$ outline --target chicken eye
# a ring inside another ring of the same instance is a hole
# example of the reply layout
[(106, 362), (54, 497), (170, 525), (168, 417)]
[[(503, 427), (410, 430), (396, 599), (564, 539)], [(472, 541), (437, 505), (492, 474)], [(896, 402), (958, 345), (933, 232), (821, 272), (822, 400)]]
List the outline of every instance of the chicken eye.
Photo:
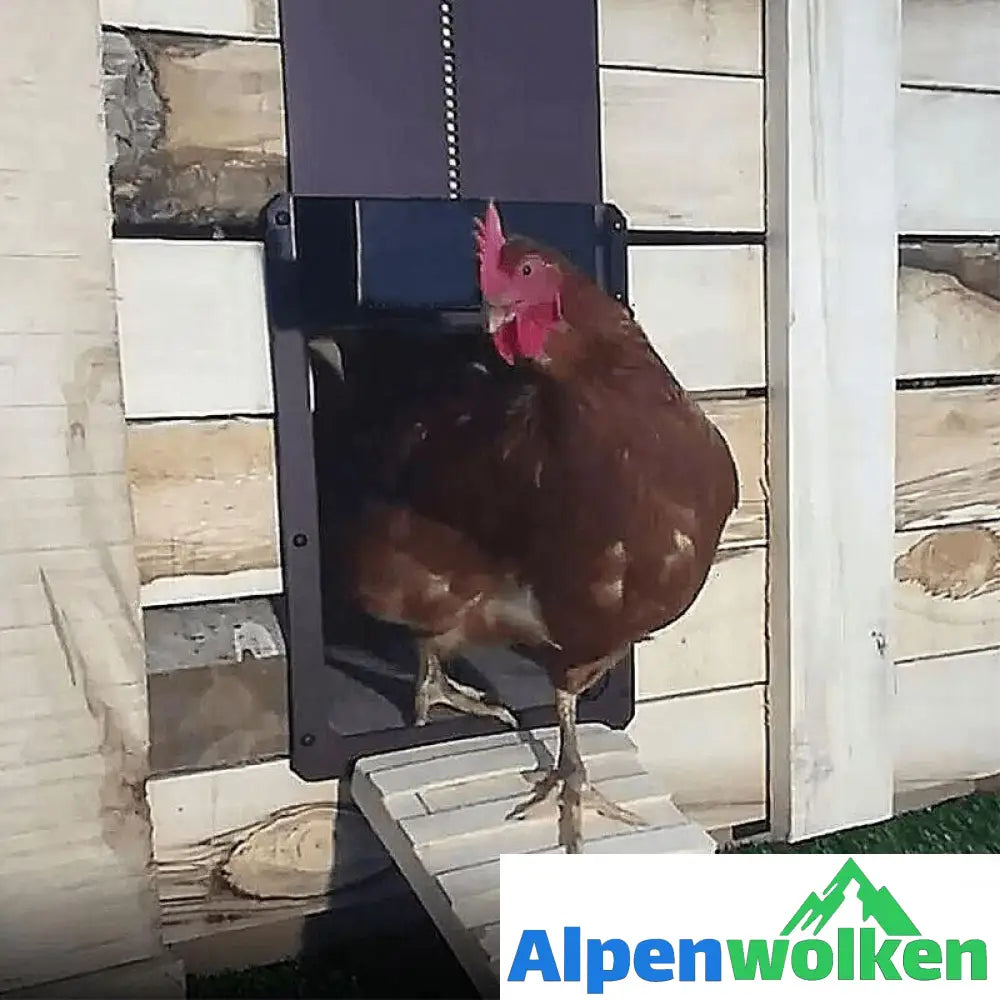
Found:
[(526, 277), (532, 275), (532, 265), (529, 263), (524, 263), (521, 267), (521, 274)]

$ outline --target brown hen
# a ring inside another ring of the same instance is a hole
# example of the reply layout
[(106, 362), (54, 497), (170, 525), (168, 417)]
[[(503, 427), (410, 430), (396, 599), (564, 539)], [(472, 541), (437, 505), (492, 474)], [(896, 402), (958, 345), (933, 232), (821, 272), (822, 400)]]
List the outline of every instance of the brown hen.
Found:
[(434, 703), (515, 724), (511, 714), (474, 689), (448, 678), (441, 663), (471, 644), (526, 648), (547, 671), (554, 688), (560, 739), (557, 766), (540, 777), (532, 796), (511, 814), (520, 816), (559, 787), (560, 842), (570, 854), (582, 850), (582, 807), (590, 804), (601, 814), (635, 825), (643, 820), (608, 801), (591, 789), (576, 740), (576, 699), (620, 660), (630, 644), (672, 623), (691, 606), (704, 584), (726, 522), (739, 501), (736, 468), (726, 440), (662, 362), (629, 312), (559, 254), (523, 238), (506, 239), (492, 203), (477, 229), (479, 273), (488, 330), (498, 354), (512, 366), (499, 377), (470, 373), (464, 387), (408, 411), (382, 443), (383, 500), (369, 503), (351, 527), (346, 580), (355, 600), (370, 616), (410, 627), (419, 637), (420, 664), (415, 697), (415, 720), (422, 725)]

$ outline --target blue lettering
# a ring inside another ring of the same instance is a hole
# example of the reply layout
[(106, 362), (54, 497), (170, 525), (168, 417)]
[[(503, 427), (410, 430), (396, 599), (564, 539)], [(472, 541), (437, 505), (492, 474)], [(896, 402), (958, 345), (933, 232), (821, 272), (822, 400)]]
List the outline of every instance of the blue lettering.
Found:
[(537, 929), (527, 929), (522, 932), (507, 978), (511, 982), (524, 982), (528, 972), (540, 972), (544, 982), (560, 982), (559, 971), (546, 930)]
[(721, 942), (717, 939), (702, 939), (695, 943), (692, 939), (679, 939), (679, 967), (678, 980), (683, 981), (694, 981), (696, 977), (696, 956), (700, 953), (704, 958), (704, 981), (721, 981)]
[[(587, 994), (603, 994), (605, 983), (621, 981), (628, 975), (630, 964), (630, 950), (628, 944), (620, 938), (612, 938), (603, 942), (598, 939), (587, 939)], [(610, 968), (605, 965), (605, 955), (610, 955), (612, 961)]]
[(564, 930), (563, 975), (563, 982), (579, 982), (581, 977), (581, 928), (577, 926), (566, 926)]
[(633, 959), (633, 967), (637, 976), (645, 981), (652, 982), (664, 982), (672, 980), (674, 973), (669, 967), (674, 961), (674, 952), (672, 947), (666, 940), (651, 938), (639, 941), (635, 948)]

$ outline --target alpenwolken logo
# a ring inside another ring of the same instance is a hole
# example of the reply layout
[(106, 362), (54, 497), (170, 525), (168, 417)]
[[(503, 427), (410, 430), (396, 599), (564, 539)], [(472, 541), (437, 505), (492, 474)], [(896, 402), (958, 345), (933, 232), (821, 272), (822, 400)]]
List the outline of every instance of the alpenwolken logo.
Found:
[[(809, 891), (793, 911), (795, 896), (784, 890), (790, 879), (769, 889), (757, 903), (727, 876), (735, 868), (725, 856), (681, 860), (698, 868), (704, 878), (713, 878), (712, 895), (722, 895), (731, 887), (745, 916), (736, 921), (735, 906), (715, 906), (701, 897), (707, 893), (690, 880), (698, 896), (688, 933), (668, 933), (685, 925), (683, 892), (666, 893), (661, 902), (670, 919), (643, 918), (641, 934), (608, 934), (610, 896), (620, 908), (630, 903), (656, 901), (652, 886), (660, 880), (651, 873), (637, 879), (641, 858), (598, 858), (598, 868), (620, 861), (634, 876), (610, 880), (619, 890), (606, 894), (594, 883), (594, 895), (603, 897), (605, 911), (596, 913), (595, 927), (584, 917), (582, 902), (567, 911), (575, 916), (554, 929), (550, 920), (513, 929), (507, 921), (509, 891), (502, 883), (501, 935), (503, 945), (501, 967), (503, 996), (515, 996), (514, 983), (549, 993), (626, 996), (649, 993), (651, 984), (676, 986), (726, 982), (734, 984), (809, 987), (879, 987), (880, 994), (893, 982), (910, 992), (918, 982), (937, 995), (968, 995), (970, 987), (985, 986), (989, 972), (988, 937), (996, 941), (997, 920), (980, 935), (941, 934), (942, 914), (936, 909), (927, 915), (934, 929), (921, 930), (924, 913), (909, 914), (888, 886), (872, 880), (853, 856), (840, 861), (830, 877), (831, 856), (813, 855), (808, 868), (826, 863), (828, 882)], [(755, 923), (753, 909), (777, 911), (779, 891), (787, 917), (773, 923), (773, 936), (725, 932)], [(551, 899), (558, 899), (558, 888), (534, 874), (535, 884)], [(676, 859), (652, 857), (645, 860), (653, 870)], [(741, 874), (753, 871), (745, 862), (763, 861), (765, 856), (742, 857)], [(880, 870), (897, 860), (875, 855)], [(1000, 876), (1000, 859), (993, 858), (993, 880)], [(622, 914), (633, 928), (638, 922), (623, 908)], [(905, 856), (909, 867), (922, 856)], [(783, 859), (771, 855), (770, 868)]]

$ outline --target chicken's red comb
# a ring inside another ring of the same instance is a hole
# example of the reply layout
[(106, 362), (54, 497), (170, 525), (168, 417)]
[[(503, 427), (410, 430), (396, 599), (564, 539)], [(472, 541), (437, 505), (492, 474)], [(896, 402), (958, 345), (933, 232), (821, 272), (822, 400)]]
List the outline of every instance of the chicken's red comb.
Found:
[(506, 239), (504, 235), (500, 216), (493, 201), (491, 199), (483, 219), (475, 218), (475, 234), (477, 254), (479, 265), (479, 282), (482, 293), (487, 297), (501, 289), (502, 283), (500, 269), (501, 251)]

